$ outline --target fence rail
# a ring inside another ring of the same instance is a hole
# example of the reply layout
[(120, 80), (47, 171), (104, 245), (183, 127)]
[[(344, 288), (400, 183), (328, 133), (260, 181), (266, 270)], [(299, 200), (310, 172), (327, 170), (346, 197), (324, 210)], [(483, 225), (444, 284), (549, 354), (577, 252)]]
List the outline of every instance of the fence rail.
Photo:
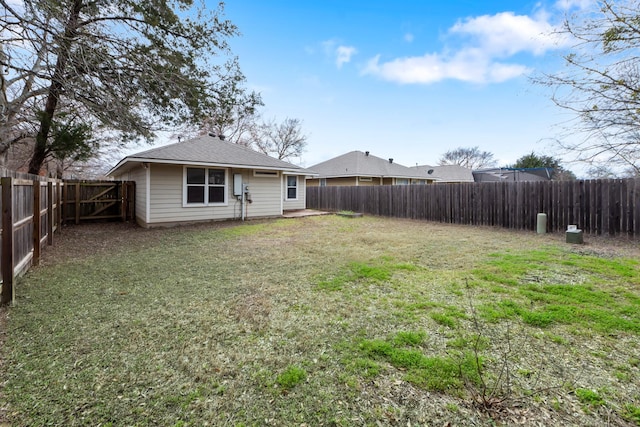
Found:
[(542, 181), (536, 182), (493, 182), (395, 186), (307, 187), (306, 199), (307, 208), (335, 211), (350, 210), (373, 215), (428, 220), (449, 223), (496, 226), (513, 229), (536, 230), (537, 213), (547, 213), (549, 232), (565, 231), (569, 224), (575, 224), (587, 234), (599, 234), (640, 236), (640, 179), (611, 180)]

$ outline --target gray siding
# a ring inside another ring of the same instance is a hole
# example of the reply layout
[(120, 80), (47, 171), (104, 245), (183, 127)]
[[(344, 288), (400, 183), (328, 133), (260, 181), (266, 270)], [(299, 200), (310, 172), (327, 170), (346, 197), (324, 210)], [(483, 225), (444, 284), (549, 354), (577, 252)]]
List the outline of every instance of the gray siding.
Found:
[(297, 200), (287, 200), (286, 174), (282, 180), (282, 188), (283, 210), (297, 210), (306, 208), (306, 199), (305, 201), (306, 193), (306, 181), (304, 176), (297, 176)]
[(259, 177), (253, 176), (253, 171), (245, 171), (243, 177), (244, 182), (248, 184), (252, 202), (247, 204), (246, 211), (247, 217), (260, 217), (277, 216), (282, 214), (280, 203), (280, 177)]
[(253, 203), (247, 203), (245, 214), (247, 218), (255, 217), (278, 216), (282, 214), (280, 207), (280, 178), (264, 177), (254, 177), (251, 170), (228, 169), (227, 206), (183, 206), (183, 167), (179, 165), (164, 165), (154, 164), (151, 169), (150, 204), (150, 218), (149, 225), (171, 224), (181, 222), (188, 222), (233, 219), (241, 219), (242, 211), (242, 205), (233, 195), (233, 181), (234, 173), (242, 173), (244, 183), (248, 185)]

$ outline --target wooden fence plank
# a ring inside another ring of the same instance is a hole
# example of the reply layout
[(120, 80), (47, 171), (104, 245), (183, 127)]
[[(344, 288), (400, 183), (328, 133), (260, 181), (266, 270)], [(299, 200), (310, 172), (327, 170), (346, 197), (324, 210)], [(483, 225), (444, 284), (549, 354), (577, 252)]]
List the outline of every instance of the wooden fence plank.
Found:
[(10, 303), (15, 299), (14, 279), (13, 239), (13, 202), (12, 198), (13, 192), (13, 185), (11, 177), (1, 177), (2, 193), (2, 258), (0, 262), (0, 267), (2, 271), (2, 292), (0, 298), (0, 304), (5, 305)]
[(53, 243), (54, 221), (55, 221), (54, 214), (54, 199), (53, 182), (49, 181), (47, 184), (47, 245), (52, 245)]
[(41, 207), (40, 209), (41, 194), (40, 187), (41, 185), (39, 181), (33, 181), (33, 228), (32, 232), (33, 244), (33, 254), (32, 263), (35, 267), (39, 264), (40, 256), (41, 224), (41, 213), (40, 215)]
[(75, 223), (76, 225), (80, 223), (80, 219), (81, 213), (80, 214), (81, 198), (81, 189), (80, 184), (81, 183), (77, 182), (73, 185), (75, 185), (75, 197), (74, 201), (75, 211)]

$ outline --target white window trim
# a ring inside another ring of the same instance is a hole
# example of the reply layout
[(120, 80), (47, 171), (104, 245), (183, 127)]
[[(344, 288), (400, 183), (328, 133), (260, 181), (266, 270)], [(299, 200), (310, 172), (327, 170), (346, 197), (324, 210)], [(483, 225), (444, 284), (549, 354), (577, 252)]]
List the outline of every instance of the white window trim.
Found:
[[(300, 188), (300, 184), (297, 175), (286, 175), (285, 178), (285, 200), (290, 201), (296, 201), (300, 199), (298, 199)], [(296, 187), (295, 185), (296, 191), (296, 197), (294, 198), (288, 198), (289, 194), (288, 189), (289, 189), (288, 180), (289, 177), (294, 177), (296, 180)]]
[[(213, 167), (184, 166), (183, 166), (183, 201), (182, 205), (189, 208), (193, 207), (222, 206), (228, 206), (229, 178), (229, 171), (227, 168)], [(187, 203), (187, 168), (198, 169), (205, 169), (205, 203)], [(209, 185), (208, 183), (209, 175), (208, 171), (212, 169), (219, 170), (224, 170), (225, 175), (224, 194), (224, 202), (220, 203), (208, 203), (208, 197), (209, 193), (208, 189)]]

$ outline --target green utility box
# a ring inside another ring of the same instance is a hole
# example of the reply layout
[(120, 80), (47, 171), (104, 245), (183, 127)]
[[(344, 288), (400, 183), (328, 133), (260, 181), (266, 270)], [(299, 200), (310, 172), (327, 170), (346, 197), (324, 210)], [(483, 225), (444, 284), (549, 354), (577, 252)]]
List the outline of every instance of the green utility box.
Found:
[(579, 244), (583, 244), (583, 231), (579, 229), (576, 229), (572, 230), (567, 230), (566, 233), (566, 243)]

